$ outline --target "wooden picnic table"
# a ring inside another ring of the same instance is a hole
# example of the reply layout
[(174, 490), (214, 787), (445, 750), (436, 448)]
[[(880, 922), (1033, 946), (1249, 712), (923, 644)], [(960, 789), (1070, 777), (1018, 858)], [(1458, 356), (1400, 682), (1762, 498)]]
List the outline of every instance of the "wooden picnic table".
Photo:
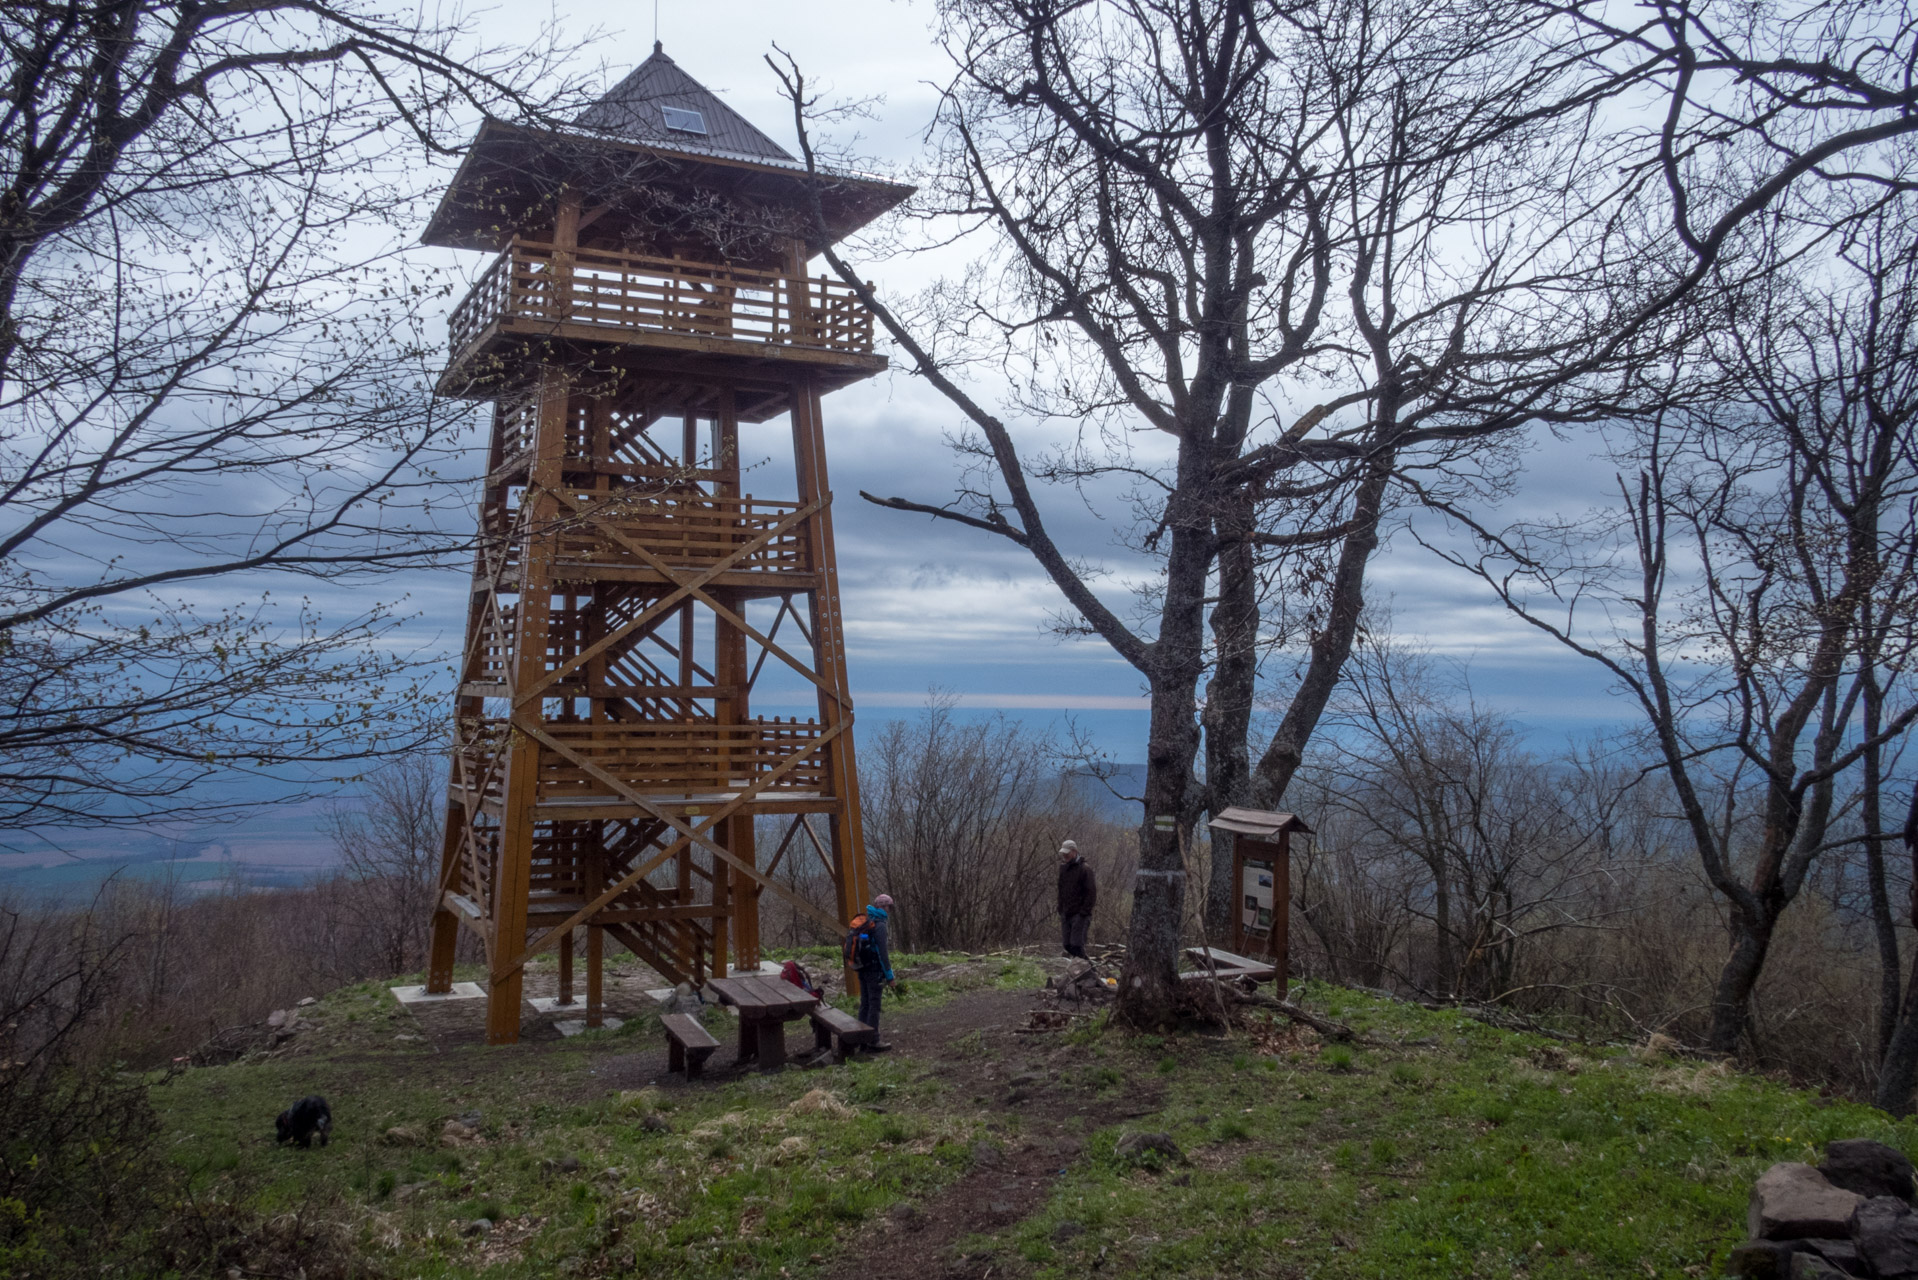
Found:
[(818, 1005), (818, 999), (803, 989), (782, 979), (762, 974), (711, 979), (707, 985), (723, 1004), (735, 1007), (739, 1013), (739, 1062), (757, 1061), (761, 1068), (771, 1070), (786, 1062), (785, 1024), (807, 1016)]

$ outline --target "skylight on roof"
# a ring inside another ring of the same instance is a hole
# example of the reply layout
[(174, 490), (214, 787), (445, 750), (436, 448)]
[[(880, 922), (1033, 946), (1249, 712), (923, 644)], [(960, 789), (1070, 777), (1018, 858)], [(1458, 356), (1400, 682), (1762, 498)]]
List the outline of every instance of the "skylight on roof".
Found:
[(709, 133), (703, 114), (699, 111), (663, 105), (664, 124), (667, 130), (704, 135)]

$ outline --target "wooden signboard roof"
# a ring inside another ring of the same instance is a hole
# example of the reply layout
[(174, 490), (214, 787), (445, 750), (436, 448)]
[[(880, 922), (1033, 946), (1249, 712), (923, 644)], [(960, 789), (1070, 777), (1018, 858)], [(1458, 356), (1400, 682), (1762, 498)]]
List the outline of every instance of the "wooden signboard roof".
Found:
[(1270, 840), (1285, 832), (1295, 832), (1310, 834), (1312, 829), (1295, 814), (1235, 807), (1227, 807), (1208, 823), (1209, 828), (1241, 834), (1264, 840)]

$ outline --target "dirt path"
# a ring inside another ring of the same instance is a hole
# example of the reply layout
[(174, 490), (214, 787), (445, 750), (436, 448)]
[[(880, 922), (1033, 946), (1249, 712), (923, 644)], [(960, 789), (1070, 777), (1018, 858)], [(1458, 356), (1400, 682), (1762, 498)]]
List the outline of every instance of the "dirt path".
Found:
[(981, 1280), (986, 1273), (1007, 1274), (1005, 1259), (960, 1256), (957, 1246), (970, 1235), (1001, 1230), (1038, 1212), (1061, 1173), (1083, 1154), (1083, 1135), (1127, 1117), (1157, 1110), (1157, 1099), (1137, 1091), (1118, 1098), (1092, 1094), (1076, 1071), (1083, 1057), (1058, 1034), (1019, 1034), (1029, 1012), (1042, 1004), (1030, 991), (983, 990), (959, 994), (933, 1009), (887, 1011), (885, 1026), (896, 1051), (944, 1085), (956, 1108), (981, 1110), (1003, 1116), (991, 1138), (974, 1145), (972, 1170), (930, 1198), (896, 1208), (887, 1218), (866, 1227), (822, 1273), (837, 1280)]

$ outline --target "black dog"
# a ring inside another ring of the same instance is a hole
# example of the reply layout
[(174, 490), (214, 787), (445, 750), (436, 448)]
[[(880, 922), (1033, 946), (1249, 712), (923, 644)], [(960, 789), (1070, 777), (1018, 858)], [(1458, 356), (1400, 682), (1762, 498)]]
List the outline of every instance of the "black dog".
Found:
[(310, 1148), (312, 1138), (317, 1134), (321, 1147), (327, 1146), (331, 1122), (330, 1108), (325, 1098), (310, 1094), (279, 1114), (276, 1120), (277, 1135), (276, 1144), (292, 1140), (303, 1149)]

